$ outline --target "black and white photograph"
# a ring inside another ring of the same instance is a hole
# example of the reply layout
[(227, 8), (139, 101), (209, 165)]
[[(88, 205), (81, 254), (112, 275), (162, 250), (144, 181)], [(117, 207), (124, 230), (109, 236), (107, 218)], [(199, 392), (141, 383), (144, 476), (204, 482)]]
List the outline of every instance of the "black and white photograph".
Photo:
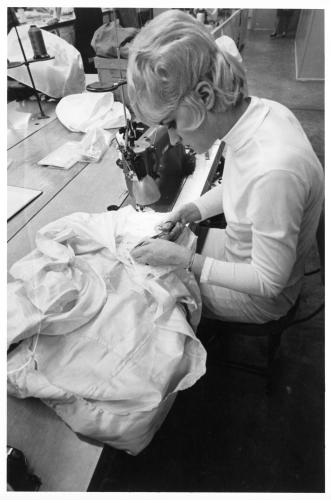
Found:
[(26, 1), (2, 5), (3, 20), (7, 15), (7, 102), (7, 174), (2, 183), (7, 204), (6, 321), (7, 354), (4, 428), (7, 450), (3, 473), (3, 495), (24, 492), (30, 499), (34, 493), (77, 493), (123, 495), (183, 498), (187, 493), (224, 498), (240, 495), (311, 494), (315, 497), (330, 493), (328, 481), (327, 366), (325, 311), (325, 208), (327, 204), (325, 173), (326, 98), (328, 19), (327, 2), (315, 2), (235, 5), (211, 2), (208, 8), (194, 1), (170, 5), (144, 3), (62, 2), (57, 5)]

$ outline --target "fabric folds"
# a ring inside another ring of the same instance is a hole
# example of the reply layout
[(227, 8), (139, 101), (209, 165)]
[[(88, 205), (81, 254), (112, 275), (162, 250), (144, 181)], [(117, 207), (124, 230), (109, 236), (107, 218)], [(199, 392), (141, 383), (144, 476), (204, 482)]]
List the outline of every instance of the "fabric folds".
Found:
[[(177, 392), (193, 385), (205, 372), (206, 352), (194, 333), (200, 318), (201, 304), (199, 289), (192, 273), (170, 267), (155, 267), (138, 264), (130, 257), (130, 250), (144, 237), (153, 235), (157, 224), (164, 220), (165, 214), (135, 212), (131, 206), (118, 211), (98, 214), (75, 213), (49, 224), (37, 233), (35, 250), (12, 266), (10, 271), (14, 281), (8, 284), (8, 345), (19, 343), (8, 355), (8, 392), (17, 397), (38, 397), (51, 407), (74, 431), (134, 454), (139, 453), (150, 441), (171, 407)], [(187, 229), (181, 237), (180, 244), (189, 246), (195, 243), (194, 235)]]

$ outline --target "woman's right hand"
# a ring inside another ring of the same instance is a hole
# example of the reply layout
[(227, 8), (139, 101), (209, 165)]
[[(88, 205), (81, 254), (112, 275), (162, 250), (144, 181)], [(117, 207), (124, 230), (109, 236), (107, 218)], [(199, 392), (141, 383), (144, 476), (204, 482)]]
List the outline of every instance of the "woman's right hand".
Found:
[(201, 215), (199, 210), (194, 203), (189, 203), (184, 205), (179, 209), (175, 211), (170, 213), (166, 221), (158, 226), (158, 229), (165, 232), (164, 239), (171, 241), (175, 241), (179, 236), (182, 232), (187, 223), (197, 221), (201, 219)]

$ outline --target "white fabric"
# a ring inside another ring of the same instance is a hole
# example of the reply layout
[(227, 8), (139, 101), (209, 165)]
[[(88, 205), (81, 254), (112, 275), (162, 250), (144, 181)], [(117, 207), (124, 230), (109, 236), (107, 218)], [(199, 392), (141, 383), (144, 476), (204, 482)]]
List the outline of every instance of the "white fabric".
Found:
[[(195, 202), (204, 219), (224, 210), (227, 226), (225, 231), (224, 254), (218, 261), (215, 251), (205, 261), (200, 280), (204, 287), (203, 296), (210, 293), (209, 306), (211, 314), (224, 318), (224, 310), (218, 306), (224, 292), (217, 287), (224, 287), (247, 295), (237, 295), (243, 311), (238, 311), (238, 318), (243, 321), (267, 321), (284, 315), (295, 301), (300, 290), (306, 257), (314, 241), (324, 196), (323, 170), (301, 126), (293, 114), (285, 107), (273, 101), (252, 97), (249, 107), (239, 120), (223, 139), (227, 146), (227, 152), (222, 184)], [(215, 238), (218, 232), (212, 232)], [(212, 285), (208, 293), (208, 285)]]
[[(100, 93), (84, 92), (84, 93), (69, 95), (63, 98), (56, 106), (56, 115), (62, 124), (71, 131), (76, 132), (86, 132), (91, 129), (98, 128), (107, 129), (120, 127), (125, 125), (125, 117), (122, 103), (114, 101), (113, 92)], [(126, 108), (127, 118), (131, 116)]]
[(228, 36), (227, 35), (223, 35), (218, 38), (215, 41), (219, 48), (223, 51), (223, 50), (229, 53), (230, 54), (241, 63), (242, 63), (242, 57), (238, 49), (234, 40)]
[[(74, 46), (58, 36), (46, 30), (42, 30), (43, 37), (48, 55), (55, 58), (30, 64), (30, 70), (37, 90), (46, 94), (54, 98), (60, 98), (67, 95), (82, 92), (85, 88), (85, 77), (81, 55), (80, 53)], [(24, 61), (23, 56), (16, 33), (15, 28), (12, 28), (7, 37), (7, 57), (11, 62), (20, 61)], [(26, 24), (17, 27), (27, 60), (33, 59), (33, 49), (28, 35), (28, 31), (30, 26)], [(7, 75), (28, 86), (32, 87), (31, 80), (27, 69), (25, 65), (19, 67), (7, 70)]]
[[(226, 35), (221, 36), (215, 40), (216, 45), (221, 49), (221, 51), (231, 55), (233, 58), (241, 64), (243, 64), (243, 60), (241, 55), (234, 40), (230, 37)], [(245, 79), (243, 86), (243, 93), (246, 97), (248, 94), (247, 80)], [(246, 72), (245, 68), (244, 69)]]
[[(8, 393), (21, 398), (37, 397), (53, 408), (73, 430), (134, 454), (139, 452), (149, 443), (173, 402), (176, 393), (193, 385), (205, 372), (206, 352), (193, 333), (200, 319), (201, 303), (199, 288), (192, 273), (188, 271), (142, 265), (134, 262), (129, 252), (143, 237), (155, 234), (155, 225), (166, 218), (166, 214), (135, 212), (130, 206), (118, 211), (96, 214), (75, 213), (49, 224), (37, 233), (35, 250), (12, 266), (10, 272), (15, 281), (8, 284), (8, 345), (23, 340), (8, 356)], [(188, 229), (181, 237), (180, 244), (192, 246), (195, 237)]]

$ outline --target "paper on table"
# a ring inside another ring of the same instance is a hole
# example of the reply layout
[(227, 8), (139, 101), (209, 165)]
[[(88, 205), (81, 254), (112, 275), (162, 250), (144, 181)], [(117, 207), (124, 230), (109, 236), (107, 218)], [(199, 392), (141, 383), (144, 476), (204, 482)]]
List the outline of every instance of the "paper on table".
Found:
[(38, 162), (39, 165), (57, 167), (57, 168), (68, 169), (72, 167), (76, 163), (80, 160), (81, 156), (80, 149), (80, 142), (68, 141), (39, 161)]
[(7, 186), (7, 221), (14, 215), (22, 209), (34, 199), (40, 195), (42, 191), (13, 186)]

